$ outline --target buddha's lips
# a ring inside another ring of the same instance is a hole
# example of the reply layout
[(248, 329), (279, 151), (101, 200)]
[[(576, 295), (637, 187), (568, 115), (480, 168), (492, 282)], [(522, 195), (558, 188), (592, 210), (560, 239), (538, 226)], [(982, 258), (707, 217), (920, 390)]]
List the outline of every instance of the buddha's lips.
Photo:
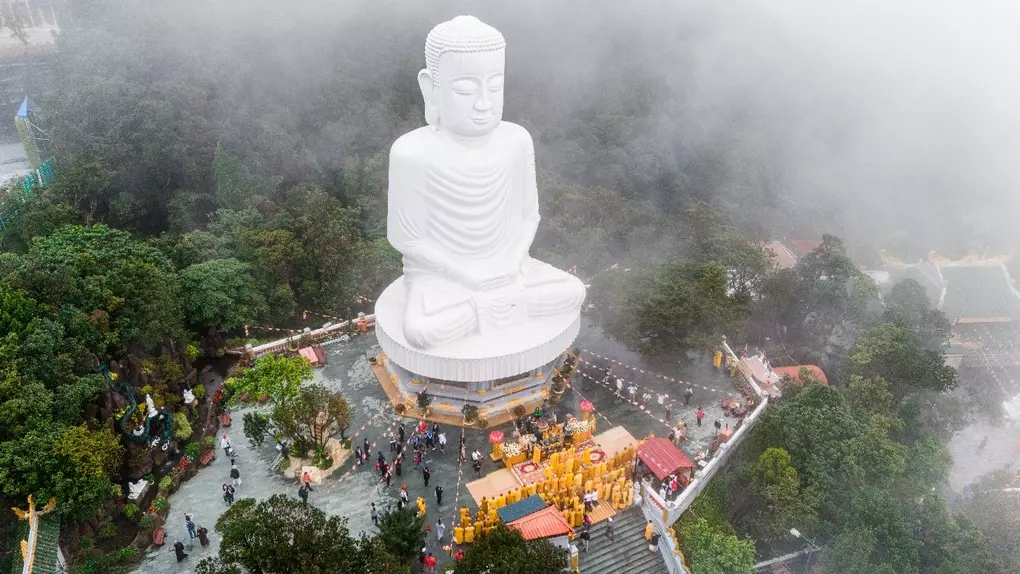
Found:
[(481, 118), (477, 117), (471, 117), (471, 119), (474, 123), (479, 124), (483, 124), (487, 123), (492, 120), (490, 119), (494, 116), (491, 115), (484, 117)]

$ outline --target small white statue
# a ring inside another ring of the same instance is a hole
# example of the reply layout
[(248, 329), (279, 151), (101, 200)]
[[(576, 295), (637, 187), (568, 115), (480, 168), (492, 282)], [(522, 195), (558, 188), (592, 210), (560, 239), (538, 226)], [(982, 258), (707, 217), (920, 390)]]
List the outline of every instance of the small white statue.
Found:
[(540, 220), (534, 146), (531, 136), (522, 126), (502, 121), (506, 40), (499, 31), (471, 16), (460, 16), (435, 27), (428, 35), (425, 48), (426, 67), (417, 74), (428, 125), (401, 136), (391, 147), (389, 172), (387, 239), (403, 256), (407, 297), (402, 329), (408, 343), (420, 349), (439, 347), (475, 333), (492, 332), (542, 319), (578, 313), (585, 296), (585, 287), (577, 277), (531, 258), (529, 252)]
[(147, 481), (143, 478), (135, 482), (129, 482), (129, 491), (128, 500), (133, 501), (141, 499), (144, 495), (149, 485)]
[(185, 389), (183, 392), (183, 399), (185, 405), (191, 405), (195, 402), (196, 398), (194, 392), (190, 389)]
[(157, 416), (157, 412), (151, 395), (147, 394), (146, 397), (147, 413), (147, 417), (150, 418)]

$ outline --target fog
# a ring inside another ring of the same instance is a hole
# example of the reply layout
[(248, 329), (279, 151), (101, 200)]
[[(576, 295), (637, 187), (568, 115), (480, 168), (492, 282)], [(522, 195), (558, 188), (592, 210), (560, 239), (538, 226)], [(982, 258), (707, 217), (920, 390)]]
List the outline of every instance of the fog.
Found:
[[(420, 111), (392, 113), (418, 104), (414, 74), (423, 64), (423, 39), (432, 25), (460, 13), (472, 13), (500, 29), (508, 39), (507, 119), (527, 125), (538, 142), (540, 179), (619, 189), (629, 197), (649, 200), (670, 210), (683, 196), (712, 201), (755, 236), (816, 237), (825, 231), (843, 235), (859, 254), (888, 246), (905, 256), (1017, 239), (1008, 221), (1017, 211), (1014, 170), (1020, 151), (1020, 82), (1014, 68), (1020, 51), (1020, 7), (1007, 1), (945, 2), (853, 0), (721, 3), (701, 0), (624, 2), (347, 2), (299, 0), (289, 2), (231, 1), (112, 4), (114, 16), (137, 23), (145, 13), (153, 61), (138, 73), (158, 79), (164, 65), (195, 67), (221, 83), (207, 102), (225, 118), (288, 117), (298, 101), (312, 100), (317, 110), (343, 106), (349, 113), (317, 118), (306, 115), (279, 122), (292, 128), (275, 139), (299, 138), (327, 172), (353, 153), (365, 156), (385, 149), (397, 134), (423, 122)], [(592, 120), (619, 115), (631, 119), (599, 158), (578, 140), (596, 129)], [(116, 51), (118, 39), (107, 34), (78, 42), (101, 41)], [(268, 151), (251, 163), (274, 164)], [(328, 75), (343, 68), (343, 81)]]

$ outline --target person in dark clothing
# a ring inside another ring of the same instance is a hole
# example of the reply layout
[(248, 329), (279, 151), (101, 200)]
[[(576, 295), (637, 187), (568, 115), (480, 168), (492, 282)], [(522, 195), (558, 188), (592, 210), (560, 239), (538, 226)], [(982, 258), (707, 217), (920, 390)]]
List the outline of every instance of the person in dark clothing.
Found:
[(716, 419), (716, 422), (715, 420), (714, 425), (718, 432), (722, 427), (722, 423), (721, 419)]
[(687, 387), (684, 394), (684, 402), (685, 406), (688, 406), (693, 395), (693, 390), (691, 387)]
[(175, 542), (173, 547), (176, 555), (177, 562), (180, 562), (189, 556), (184, 552), (185, 547), (183, 543), (179, 540)]
[(396, 440), (393, 434), (391, 432), (390, 435), (389, 442), (390, 452), (395, 452), (397, 449), (397, 445)]
[(437, 501), (437, 506), (441, 506), (442, 502), (443, 491), (443, 487), (441, 485), (437, 485), (435, 488), (436, 499)]
[(402, 421), (399, 426), (398, 433), (399, 431), (399, 442), (402, 446), (405, 441), (405, 433), (406, 433), (404, 424)]
[(371, 446), (369, 442), (366, 436), (363, 440), (363, 451), (365, 454), (366, 458), (370, 456)]
[(386, 485), (386, 488), (389, 488), (391, 483), (392, 474), (389, 469), (388, 466), (386, 470), (384, 473), (384, 477)]
[(394, 461), (394, 469), (397, 476), (402, 476), (402, 454), (398, 454)]
[(378, 526), (378, 512), (376, 508), (374, 501), (371, 505), (371, 518), (374, 524)]
[(199, 526), (197, 531), (197, 535), (202, 547), (208, 546), (209, 542), (208, 535), (208, 530), (203, 526)]
[(424, 486), (427, 488), (431, 474), (430, 470), (427, 466), (423, 468), (422, 474), (424, 482)]
[(302, 503), (307, 504), (308, 498), (308, 494), (311, 489), (307, 485), (303, 484), (299, 487), (298, 494), (299, 498), (301, 499)]
[(583, 549), (586, 553), (589, 548), (590, 534), (588, 528), (582, 531), (580, 536), (583, 543)]
[(473, 468), (475, 472), (476, 478), (480, 477), (481, 465), (480, 460), (476, 460), (471, 464), (473, 464)]
[(386, 460), (384, 456), (380, 450), (377, 457), (377, 462), (379, 466), (380, 471), (382, 471), (382, 469), (386, 462)]

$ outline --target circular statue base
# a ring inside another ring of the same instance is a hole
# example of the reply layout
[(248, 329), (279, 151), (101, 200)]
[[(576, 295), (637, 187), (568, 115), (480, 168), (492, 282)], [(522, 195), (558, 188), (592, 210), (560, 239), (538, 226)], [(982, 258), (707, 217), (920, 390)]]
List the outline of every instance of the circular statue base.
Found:
[(403, 332), (403, 321), (406, 298), (405, 284), (402, 276), (388, 286), (377, 300), (375, 309), (376, 333), (379, 344), (390, 360), (410, 372), (426, 377), (450, 381), (471, 382), (483, 382), (511, 377), (534, 370), (555, 360), (574, 342), (580, 327), (580, 314), (543, 319), (536, 319), (521, 325), (491, 333), (475, 334), (441, 347), (424, 350), (418, 349), (408, 343)]

